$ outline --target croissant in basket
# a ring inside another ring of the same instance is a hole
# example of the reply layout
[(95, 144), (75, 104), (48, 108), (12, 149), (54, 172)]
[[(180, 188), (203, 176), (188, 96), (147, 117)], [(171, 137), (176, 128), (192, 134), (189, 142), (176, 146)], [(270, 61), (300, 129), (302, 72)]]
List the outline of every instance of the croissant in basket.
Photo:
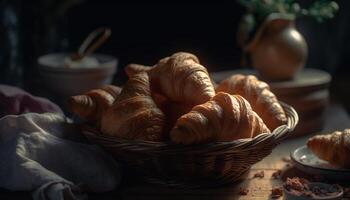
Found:
[(199, 64), (198, 58), (192, 54), (188, 53), (180, 52), (172, 55), (172, 56), (161, 59), (155, 66), (148, 71), (150, 76), (153, 90), (167, 97), (171, 101), (178, 102), (182, 102), (188, 104), (197, 104), (204, 103), (216, 94), (212, 83), (208, 73), (205, 67)]
[(68, 106), (72, 113), (73, 113), (81, 118), (86, 120), (90, 122), (97, 123), (100, 121), (102, 114), (106, 109), (112, 105), (117, 97), (121, 93), (121, 88), (116, 86), (111, 85), (107, 85), (103, 87), (86, 92), (85, 94), (73, 96), (68, 99)]
[(101, 132), (104, 134), (127, 139), (157, 141), (162, 140), (163, 136), (164, 116), (163, 112), (158, 108), (151, 96), (149, 77), (147, 73), (143, 72), (141, 73), (137, 73), (128, 80), (120, 94), (111, 107), (110, 107), (103, 113), (101, 123)]
[(128, 77), (131, 77), (136, 74), (142, 72), (148, 72), (151, 68), (152, 70), (152, 67), (139, 64), (137, 64), (131, 63), (133, 64), (128, 64), (124, 69), (126, 74), (127, 74)]
[[(273, 129), (286, 122), (286, 117), (281, 106), (267, 84), (252, 76), (235, 75), (221, 82), (215, 90), (206, 68), (199, 64), (199, 60), (194, 54), (180, 52), (159, 60), (157, 64), (151, 67), (135, 64), (129, 64), (125, 69), (129, 79), (120, 93), (113, 90), (102, 89), (98, 91), (93, 90), (83, 96), (89, 104), (95, 103), (93, 109), (76, 100), (82, 97), (71, 97), (72, 110), (91, 121), (96, 121), (97, 127), (104, 134), (120, 138), (159, 141), (169, 138), (175, 143), (190, 144), (203, 143), (213, 141), (230, 141), (242, 138), (250, 138), (262, 133), (268, 133)], [(106, 93), (110, 95), (101, 95)]]
[(336, 131), (331, 134), (323, 135), (318, 135), (313, 137), (308, 140), (307, 145), (310, 150), (317, 156), (322, 159), (327, 161), (331, 164), (347, 168), (350, 168), (350, 129), (346, 129), (342, 132)]
[(238, 74), (230, 77), (224, 80), (220, 83), (216, 89), (217, 92), (226, 92), (232, 94), (237, 94), (243, 96), (251, 105), (254, 111), (261, 117), (268, 127), (272, 130), (276, 128), (281, 125), (286, 124), (287, 120), (285, 113), (282, 107), (278, 101), (276, 97), (270, 90), (268, 84), (262, 81), (258, 80), (255, 76), (251, 75), (246, 76), (244, 75)]
[(232, 141), (236, 139), (246, 138), (250, 138), (262, 133), (270, 133), (270, 131), (259, 116), (252, 110), (250, 104), (242, 97), (238, 95), (231, 95), (227, 93), (219, 92), (209, 101), (203, 104), (193, 107), (190, 112), (180, 117), (177, 121), (174, 128), (170, 131), (170, 137), (173, 142), (187, 145), (192, 144), (204, 143), (212, 141)]

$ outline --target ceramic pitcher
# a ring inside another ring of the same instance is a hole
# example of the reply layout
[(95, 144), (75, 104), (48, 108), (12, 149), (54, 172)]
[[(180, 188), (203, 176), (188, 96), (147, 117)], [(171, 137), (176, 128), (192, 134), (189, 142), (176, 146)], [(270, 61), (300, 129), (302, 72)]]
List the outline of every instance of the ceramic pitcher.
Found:
[(307, 55), (307, 45), (304, 38), (295, 28), (295, 17), (292, 15), (274, 13), (269, 15), (257, 31), (252, 40), (246, 45), (245, 50), (250, 54), (253, 67), (256, 68), (262, 77), (269, 80), (283, 80), (292, 79), (299, 70), (304, 67)]

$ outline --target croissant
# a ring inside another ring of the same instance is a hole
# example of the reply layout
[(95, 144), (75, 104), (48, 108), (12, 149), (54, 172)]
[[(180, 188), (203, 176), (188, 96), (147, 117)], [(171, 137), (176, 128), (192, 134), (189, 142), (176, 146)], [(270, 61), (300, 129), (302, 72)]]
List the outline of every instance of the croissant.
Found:
[(230, 77), (224, 80), (217, 86), (216, 91), (219, 92), (226, 92), (232, 94), (237, 94), (243, 96), (251, 105), (253, 109), (263, 120), (266, 124), (271, 130), (276, 128), (281, 125), (286, 124), (287, 120), (285, 113), (283, 109), (278, 101), (276, 97), (270, 90), (268, 84), (262, 81), (258, 80), (255, 76), (251, 75), (246, 76), (244, 75), (238, 74)]
[(134, 75), (128, 80), (120, 94), (111, 107), (110, 107), (103, 113), (101, 121), (101, 132), (104, 134), (126, 139), (131, 139), (155, 141), (160, 141), (163, 137), (162, 133), (165, 119), (163, 112), (158, 108), (151, 96), (149, 77), (147, 73), (142, 72)]
[(102, 114), (107, 108), (111, 106), (121, 91), (121, 88), (116, 86), (111, 85), (107, 85), (103, 87), (86, 92), (85, 94), (73, 96), (68, 99), (68, 106), (71, 112), (75, 114), (81, 118), (91, 122), (95, 122), (100, 120)]
[(138, 64), (128, 64), (124, 69), (128, 77), (131, 77), (136, 74), (141, 72), (145, 72), (149, 71), (152, 67)]
[(184, 102), (190, 104), (198, 104), (203, 103), (209, 100), (215, 95), (215, 91), (213, 85), (206, 69), (206, 68), (199, 64), (198, 58), (192, 54), (188, 53), (180, 52), (172, 55), (172, 56), (161, 59), (149, 72), (151, 79), (152, 84), (152, 88), (165, 96), (170, 100), (176, 102)]
[(342, 167), (350, 168), (350, 129), (346, 129), (342, 132), (336, 131), (331, 134), (323, 135), (318, 135), (311, 138), (307, 141), (307, 145), (310, 150), (317, 156), (321, 159), (328, 161), (331, 164)]
[(219, 92), (209, 101), (203, 104), (198, 105), (192, 108), (190, 112), (180, 117), (177, 121), (174, 128), (170, 131), (170, 137), (173, 142), (188, 145), (193, 144), (204, 143), (212, 141), (232, 141), (236, 139), (256, 137), (255, 136), (261, 133), (270, 133), (270, 131), (259, 116), (252, 110), (250, 104), (242, 97), (238, 95), (232, 95), (223, 92)]

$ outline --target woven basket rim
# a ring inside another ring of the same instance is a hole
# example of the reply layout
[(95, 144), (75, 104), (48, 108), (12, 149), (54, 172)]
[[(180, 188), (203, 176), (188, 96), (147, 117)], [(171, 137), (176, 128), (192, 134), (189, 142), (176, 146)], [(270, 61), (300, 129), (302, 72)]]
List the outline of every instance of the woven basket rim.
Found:
[(254, 146), (259, 143), (278, 143), (289, 135), (294, 129), (298, 123), (299, 118), (297, 113), (293, 107), (285, 103), (280, 101), (280, 103), (286, 113), (287, 119), (287, 124), (279, 126), (270, 133), (262, 133), (253, 138), (248, 138), (225, 142), (214, 142), (202, 144), (188, 145), (176, 144), (169, 141), (164, 141), (156, 142), (152, 141), (132, 140), (117, 138), (110, 136), (100, 134), (96, 134), (91, 131), (82, 129), (83, 134), (91, 141), (98, 140), (100, 141), (97, 143), (105, 143), (112, 147), (114, 142), (121, 149), (124, 145), (126, 149), (136, 151), (145, 151), (154, 153), (158, 152), (167, 153), (185, 153), (191, 151), (191, 153), (195, 153), (197, 151), (201, 153), (204, 151), (208, 153), (213, 152), (222, 152), (221, 150), (229, 148), (233, 151), (237, 150), (241, 151), (245, 149), (248, 150), (255, 147)]

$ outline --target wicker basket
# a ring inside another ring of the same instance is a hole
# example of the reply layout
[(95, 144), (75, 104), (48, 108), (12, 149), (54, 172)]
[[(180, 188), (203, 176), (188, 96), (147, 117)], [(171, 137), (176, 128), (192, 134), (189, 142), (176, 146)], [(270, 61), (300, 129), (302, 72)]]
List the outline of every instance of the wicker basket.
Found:
[(162, 184), (167, 186), (196, 187), (213, 187), (234, 182), (241, 179), (249, 170), (251, 166), (270, 154), (273, 148), (280, 142), (289, 135), (298, 123), (298, 116), (295, 110), (291, 107), (283, 103), (281, 103), (287, 115), (288, 120), (287, 124), (277, 128), (271, 133), (260, 134), (254, 138), (242, 139), (230, 142), (215, 142), (209, 144), (186, 146), (163, 142), (133, 141), (113, 138), (99, 134), (95, 134), (92, 130), (83, 130), (84, 135), (92, 142), (102, 146), (113, 155), (115, 159), (138, 173), (142, 174), (142, 178), (148, 182)]

